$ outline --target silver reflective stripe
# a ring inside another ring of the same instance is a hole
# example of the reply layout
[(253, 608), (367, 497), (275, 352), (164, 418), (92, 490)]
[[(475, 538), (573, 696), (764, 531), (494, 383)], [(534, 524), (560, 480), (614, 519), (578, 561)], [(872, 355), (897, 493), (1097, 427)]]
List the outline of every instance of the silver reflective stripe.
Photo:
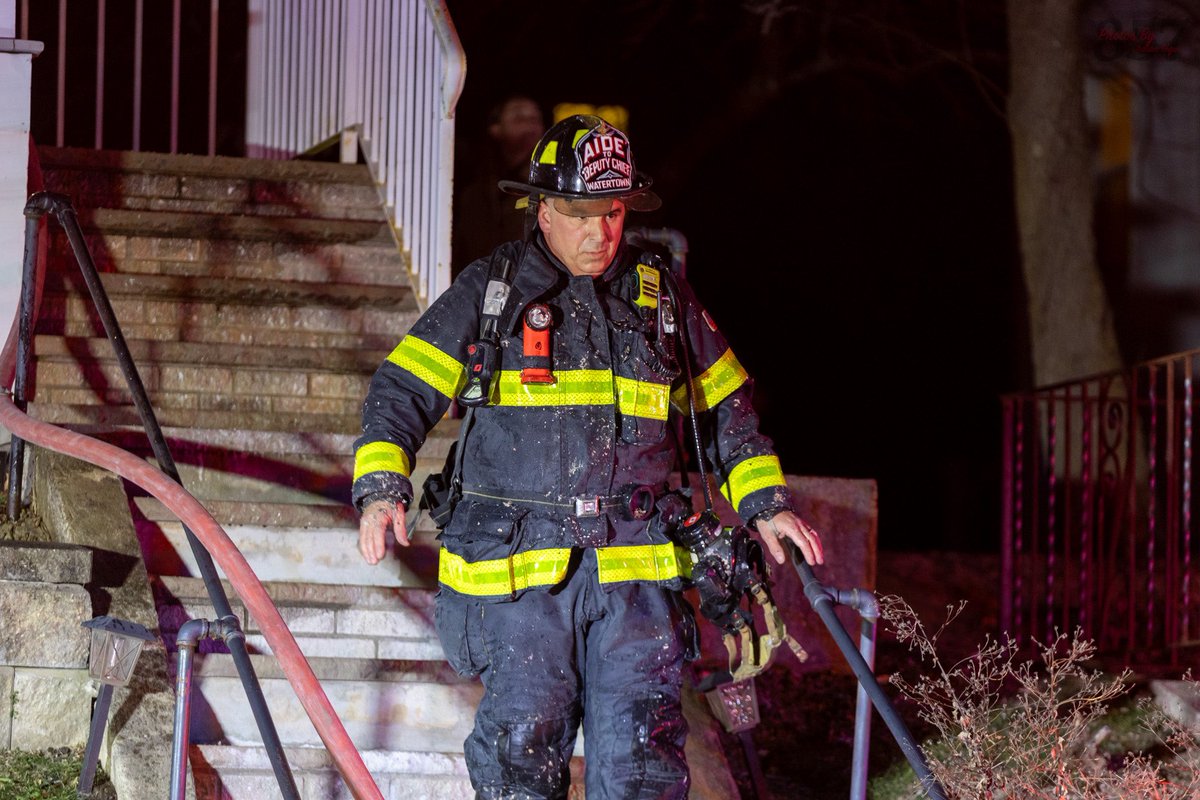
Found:
[(510, 287), (507, 283), (494, 279), (489, 281), (486, 291), (482, 311), (483, 315), (498, 317), (502, 312), (509, 295)]

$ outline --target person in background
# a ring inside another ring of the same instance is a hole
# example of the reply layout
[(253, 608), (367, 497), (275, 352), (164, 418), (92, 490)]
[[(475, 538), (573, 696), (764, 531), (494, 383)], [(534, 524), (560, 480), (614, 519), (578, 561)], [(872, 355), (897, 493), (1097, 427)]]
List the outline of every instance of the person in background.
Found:
[(509, 95), (489, 111), (487, 130), (488, 145), (478, 177), (468, 183), (456, 194), (452, 226), (452, 276), (456, 277), (468, 263), (489, 253), (500, 243), (525, 238), (526, 212), (515, 208), (512, 200), (497, 187), (499, 180), (523, 179), (532, 150), (546, 130), (541, 106), (525, 95)]

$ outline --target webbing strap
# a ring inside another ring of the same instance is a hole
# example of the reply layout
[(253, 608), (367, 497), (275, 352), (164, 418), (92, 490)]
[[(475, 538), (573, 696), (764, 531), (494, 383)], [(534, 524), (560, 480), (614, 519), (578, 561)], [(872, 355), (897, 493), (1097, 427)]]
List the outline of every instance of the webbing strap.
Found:
[[(507, 558), (470, 562), (442, 547), (439, 557), (439, 582), (460, 593), (473, 596), (505, 596), (530, 587), (555, 585), (565, 578), (571, 554), (571, 548), (554, 548), (526, 551)], [(691, 577), (691, 554), (671, 543), (655, 545), (612, 546), (596, 549), (599, 583), (606, 584), (637, 580), (660, 582)]]
[(734, 681), (755, 677), (769, 666), (775, 650), (785, 642), (802, 664), (807, 660), (808, 654), (795, 638), (788, 634), (780, 613), (766, 589), (760, 585), (753, 592), (754, 599), (763, 609), (763, 614), (768, 630), (765, 635), (758, 636), (752, 624), (743, 625), (739, 630), (740, 638), (741, 664), (736, 663), (739, 647), (736, 637), (731, 633), (726, 633), (723, 638), (729, 659), (729, 671)]

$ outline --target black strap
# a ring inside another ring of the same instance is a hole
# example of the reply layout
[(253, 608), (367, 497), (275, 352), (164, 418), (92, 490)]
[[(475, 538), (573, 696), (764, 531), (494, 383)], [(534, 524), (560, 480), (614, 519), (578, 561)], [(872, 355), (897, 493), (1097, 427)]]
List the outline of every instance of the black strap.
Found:
[(465, 442), (474, 418), (474, 408), (468, 408), (462, 420), (456, 445), (453, 455), (454, 461), (453, 470), (451, 474), (451, 492), (452, 502), (456, 502), (462, 497), (462, 470), (465, 448)]
[[(443, 491), (448, 493), (443, 507), (447, 510), (443, 520), (448, 521), (449, 515), (462, 496), (463, 466), (466, 439), (473, 424), (475, 407), (486, 404), (494, 369), (498, 368), (499, 322), (510, 302), (512, 286), (528, 245), (526, 240), (515, 263), (497, 249), (491, 257), (480, 310), (479, 336), (475, 346), (490, 347), (495, 357), (489, 360), (481, 374), (476, 377), (476, 391), (481, 394), (482, 402), (467, 403), (456, 443), (451, 450), (442, 474), (450, 467), (448, 476), (443, 479)], [(503, 284), (503, 296), (489, 296), (494, 283)], [(460, 394), (459, 399), (470, 389), (471, 365), (468, 361), (468, 384)], [(444, 527), (445, 521), (439, 524)]]
[[(705, 456), (701, 440), (695, 401), (686, 323), (686, 315), (679, 301), (680, 293), (671, 270), (659, 267), (666, 288), (667, 302), (672, 302), (675, 318), (679, 357), (683, 369), (688, 406), (688, 412), (701, 487), (704, 495), (706, 511), (713, 512), (713, 502), (705, 465)], [(680, 445), (680, 459), (683, 464), (681, 471), (681, 480), (686, 487), (688, 480), (685, 461), (682, 456), (684, 450)]]

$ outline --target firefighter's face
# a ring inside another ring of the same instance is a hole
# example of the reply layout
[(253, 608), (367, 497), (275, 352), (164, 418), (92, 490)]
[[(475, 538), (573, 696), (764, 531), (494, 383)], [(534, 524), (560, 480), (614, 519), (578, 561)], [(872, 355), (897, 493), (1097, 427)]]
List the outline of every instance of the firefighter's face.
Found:
[(624, 202), (620, 200), (607, 200), (567, 201), (562, 198), (549, 198), (539, 203), (538, 216), (539, 226), (551, 251), (573, 275), (598, 277), (605, 271), (614, 257), (621, 240), (626, 211)]

